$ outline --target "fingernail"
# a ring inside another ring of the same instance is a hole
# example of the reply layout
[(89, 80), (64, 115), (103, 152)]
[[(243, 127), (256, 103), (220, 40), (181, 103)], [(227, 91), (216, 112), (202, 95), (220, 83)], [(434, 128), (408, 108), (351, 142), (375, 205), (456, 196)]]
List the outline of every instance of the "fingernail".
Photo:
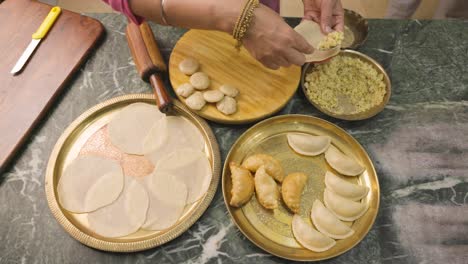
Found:
[(332, 31), (331, 27), (330, 26), (326, 26), (325, 28), (325, 32), (327, 33), (331, 33)]

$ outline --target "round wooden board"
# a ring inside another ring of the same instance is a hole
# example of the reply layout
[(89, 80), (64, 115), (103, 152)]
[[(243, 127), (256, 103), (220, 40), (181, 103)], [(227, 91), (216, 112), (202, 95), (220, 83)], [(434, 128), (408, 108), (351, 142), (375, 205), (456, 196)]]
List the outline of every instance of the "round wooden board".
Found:
[[(249, 123), (272, 115), (284, 107), (297, 90), (302, 70), (297, 66), (275, 70), (270, 70), (263, 66), (250, 55), (247, 50), (243, 48), (239, 51), (235, 48), (236, 41), (229, 35), (223, 32), (199, 30), (189, 30), (177, 43), (171, 55), (169, 65), (169, 74), (171, 83), (175, 90), (180, 85), (189, 81), (189, 77), (179, 71), (178, 65), (185, 58), (192, 57), (199, 61), (201, 66), (200, 70), (208, 74), (211, 79), (211, 85), (208, 89), (217, 89), (224, 84), (230, 84), (238, 88), (240, 92), (237, 98), (238, 106), (238, 111), (232, 115), (227, 116), (218, 111), (215, 104), (208, 104), (201, 110), (195, 112), (200, 116), (216, 122), (228, 124), (240, 124)], [(178, 96), (181, 101), (186, 102), (183, 97)]]

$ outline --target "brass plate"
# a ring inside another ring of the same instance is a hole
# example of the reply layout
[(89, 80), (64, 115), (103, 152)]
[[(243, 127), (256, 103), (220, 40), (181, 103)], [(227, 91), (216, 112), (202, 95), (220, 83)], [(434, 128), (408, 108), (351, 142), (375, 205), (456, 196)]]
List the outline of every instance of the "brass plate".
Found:
[(122, 108), (133, 103), (140, 102), (155, 104), (154, 96), (150, 94), (133, 94), (114, 98), (97, 105), (88, 110), (71, 123), (58, 140), (51, 154), (48, 164), (45, 179), (45, 188), (48, 204), (55, 218), (71, 236), (86, 245), (101, 250), (119, 252), (134, 252), (156, 247), (174, 239), (185, 231), (198, 220), (207, 208), (212, 200), (216, 191), (220, 176), (220, 153), (216, 139), (207, 123), (192, 113), (179, 102), (175, 101), (175, 110), (177, 114), (187, 119), (199, 128), (206, 141), (205, 152), (209, 158), (213, 173), (211, 182), (208, 190), (204, 197), (186, 208), (184, 214), (174, 226), (166, 230), (160, 231), (154, 231), (140, 230), (133, 234), (118, 238), (107, 238), (97, 235), (87, 228), (87, 221), (86, 214), (74, 214), (63, 209), (58, 202), (56, 189), (59, 178), (68, 164), (75, 159), (88, 139), (107, 124), (115, 113)]
[(357, 51), (351, 50), (342, 50), (338, 56), (345, 56), (357, 58), (372, 65), (377, 71), (383, 75), (384, 80), (383, 80), (386, 86), (386, 93), (381, 103), (371, 108), (366, 111), (353, 114), (337, 114), (327, 110), (323, 108), (319, 105), (314, 102), (312, 98), (309, 97), (306, 91), (305, 83), (305, 79), (306, 75), (312, 71), (315, 64), (310, 63), (305, 65), (304, 66), (301, 79), (301, 85), (305, 96), (312, 105), (316, 108), (323, 113), (328, 115), (332, 117), (344, 120), (362, 120), (367, 119), (374, 116), (383, 110), (388, 102), (391, 96), (391, 82), (389, 77), (384, 68), (376, 61), (370, 57), (364, 54)]
[(351, 10), (345, 9), (344, 12), (344, 39), (342, 45), (342, 49), (356, 49), (365, 43), (368, 36), (369, 28), (367, 20), (357, 13)]
[[(189, 82), (189, 77), (179, 71), (178, 66), (184, 58), (191, 57), (199, 61), (201, 67), (199, 71), (205, 72), (211, 79), (210, 89), (217, 89), (224, 84), (234, 85), (240, 92), (236, 99), (238, 103), (238, 111), (231, 115), (225, 115), (218, 111), (215, 104), (209, 103), (200, 110), (195, 112), (202, 117), (222, 124), (242, 124), (254, 122), (272, 115), (284, 107), (298, 89), (300, 80), (301, 68), (297, 66), (272, 70), (266, 68), (251, 56), (245, 48), (241, 47), (239, 52), (235, 47), (236, 41), (228, 34), (222, 32), (202, 30), (190, 30), (183, 35), (177, 43), (172, 51), (169, 63), (169, 74), (171, 85), (175, 89), (182, 84)], [(185, 102), (185, 98), (178, 96), (180, 102)]]
[[(335, 257), (349, 250), (361, 241), (368, 232), (373, 224), (378, 213), (380, 192), (377, 175), (372, 162), (366, 152), (356, 140), (342, 129), (324, 120), (310, 116), (298, 115), (285, 115), (271, 118), (261, 122), (249, 129), (235, 142), (228, 155), (223, 169), (222, 186), (225, 204), (235, 223), (245, 236), (255, 244), (266, 251), (281, 258), (302, 261), (316, 261)], [(327, 170), (337, 173), (326, 163), (323, 154), (316, 157), (308, 157), (297, 154), (288, 146), (286, 134), (290, 132), (301, 132), (316, 135), (326, 135), (330, 136), (334, 145), (346, 154), (355, 157), (367, 169), (362, 175), (355, 177), (345, 177), (349, 181), (370, 187), (368, 195), (361, 201), (369, 204), (369, 209), (362, 217), (355, 221), (347, 223), (355, 230), (354, 235), (343, 240), (338, 240), (335, 246), (327, 251), (318, 253), (307, 250), (300, 246), (294, 238), (291, 229), (292, 214), (288, 211), (283, 203), (273, 211), (267, 210), (260, 206), (255, 197), (241, 208), (230, 207), (229, 203), (231, 196), (231, 175), (228, 165), (231, 161), (241, 163), (244, 158), (256, 153), (264, 153), (272, 155), (281, 161), (286, 174), (299, 171), (308, 174), (309, 179), (302, 196), (300, 215), (305, 218), (309, 219), (312, 204), (315, 199), (323, 200), (324, 176)]]

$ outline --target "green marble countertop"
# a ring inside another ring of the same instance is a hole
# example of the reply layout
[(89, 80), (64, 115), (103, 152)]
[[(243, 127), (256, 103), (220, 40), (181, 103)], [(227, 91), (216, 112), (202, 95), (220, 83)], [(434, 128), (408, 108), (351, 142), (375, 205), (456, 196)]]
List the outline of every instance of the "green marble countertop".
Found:
[[(468, 263), (468, 22), (454, 21), (423, 21), (369, 20), (370, 32), (368, 41), (359, 50), (380, 62), (388, 72), (392, 80), (393, 96), (384, 111), (370, 120), (355, 122), (340, 121), (325, 116), (309, 105), (300, 90), (279, 114), (291, 113), (318, 116), (339, 125), (356, 138), (370, 154), (378, 173), (381, 190), (381, 204), (376, 222), (364, 240), (346, 254), (324, 262), (331, 263)], [(255, 263), (285, 263), (289, 262), (270, 255), (258, 248), (243, 236), (232, 223), (224, 205), (220, 187), (209, 208), (197, 223), (177, 239), (160, 247), (142, 252), (129, 254), (106, 253), (89, 248), (72, 239), (54, 219), (48, 208), (44, 191), (44, 177), (47, 160), (56, 141), (65, 128), (80, 114), (94, 105), (115, 96), (131, 93), (151, 93), (151, 88), (138, 77), (127, 46), (124, 31), (126, 23), (122, 16), (115, 14), (95, 15), (106, 27), (107, 35), (90, 59), (78, 72), (47, 116), (35, 130), (29, 141), (4, 173), (0, 175), (0, 263)], [(210, 123), (221, 147), (223, 160), (233, 143), (249, 126), (228, 126)], [(152, 26), (166, 60), (184, 30)]]

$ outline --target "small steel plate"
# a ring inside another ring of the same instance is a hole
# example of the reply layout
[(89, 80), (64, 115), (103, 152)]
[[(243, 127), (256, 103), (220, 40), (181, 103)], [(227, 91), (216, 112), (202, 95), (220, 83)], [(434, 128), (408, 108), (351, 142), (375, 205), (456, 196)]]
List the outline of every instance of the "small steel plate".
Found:
[(344, 39), (342, 45), (342, 49), (356, 49), (365, 43), (367, 39), (369, 31), (369, 28), (367, 20), (357, 13), (351, 10), (345, 9), (344, 14)]
[[(223, 169), (222, 186), (225, 204), (235, 223), (243, 234), (255, 244), (269, 253), (286, 259), (304, 261), (316, 261), (335, 257), (349, 250), (361, 241), (368, 232), (373, 224), (378, 213), (380, 191), (377, 175), (371, 160), (361, 145), (351, 136), (342, 129), (324, 120), (310, 116), (298, 115), (285, 115), (271, 118), (257, 124), (248, 130), (235, 142), (228, 155)], [(327, 251), (319, 253), (310, 251), (300, 246), (293, 236), (291, 229), (292, 214), (288, 211), (283, 203), (273, 211), (264, 209), (257, 201), (255, 196), (241, 208), (236, 208), (229, 205), (232, 185), (229, 167), (229, 162), (241, 163), (245, 157), (258, 153), (265, 153), (271, 155), (280, 160), (286, 173), (303, 172), (308, 175), (309, 179), (302, 195), (300, 214), (304, 218), (309, 219), (312, 204), (315, 199), (323, 200), (324, 182), (324, 176), (327, 169), (337, 174), (325, 161), (324, 154), (314, 157), (308, 157), (297, 154), (288, 146), (286, 134), (292, 132), (300, 132), (315, 135), (326, 135), (331, 137), (333, 144), (344, 153), (357, 159), (366, 169), (362, 175), (355, 177), (345, 177), (348, 181), (367, 186), (370, 190), (367, 196), (361, 202), (368, 203), (369, 209), (362, 217), (353, 222), (347, 222), (355, 232), (351, 237), (338, 241), (334, 247)]]
[(141, 102), (151, 104), (155, 104), (154, 96), (150, 94), (133, 94), (114, 98), (99, 104), (86, 111), (73, 122), (69, 126), (63, 133), (57, 142), (50, 156), (45, 177), (45, 188), (48, 204), (55, 218), (71, 236), (86, 245), (100, 250), (120, 252), (135, 252), (159, 246), (179, 236), (198, 220), (207, 208), (212, 200), (216, 191), (220, 176), (220, 153), (216, 139), (207, 123), (189, 110), (178, 101), (174, 101), (174, 109), (176, 113), (190, 121), (198, 128), (205, 138), (205, 152), (210, 161), (213, 173), (211, 182), (207, 193), (198, 201), (187, 206), (184, 213), (177, 223), (169, 229), (161, 231), (149, 231), (140, 229), (135, 233), (119, 238), (106, 238), (94, 233), (89, 229), (86, 214), (76, 214), (68, 212), (60, 206), (57, 197), (57, 185), (65, 167), (79, 155), (85, 155), (89, 153), (96, 153), (119, 161), (123, 168), (126, 175), (131, 174), (137, 175), (142, 174), (142, 170), (146, 165), (144, 157), (135, 155), (122, 154), (119, 150), (108, 143), (106, 128), (112, 117), (122, 108), (132, 103)]

